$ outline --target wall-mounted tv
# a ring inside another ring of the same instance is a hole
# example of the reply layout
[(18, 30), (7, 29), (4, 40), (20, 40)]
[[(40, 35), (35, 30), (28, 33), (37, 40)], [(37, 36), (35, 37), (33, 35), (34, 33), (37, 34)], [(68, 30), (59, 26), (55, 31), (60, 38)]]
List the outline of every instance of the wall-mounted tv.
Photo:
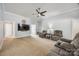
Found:
[(26, 31), (30, 30), (30, 26), (26, 24), (18, 24), (18, 31)]

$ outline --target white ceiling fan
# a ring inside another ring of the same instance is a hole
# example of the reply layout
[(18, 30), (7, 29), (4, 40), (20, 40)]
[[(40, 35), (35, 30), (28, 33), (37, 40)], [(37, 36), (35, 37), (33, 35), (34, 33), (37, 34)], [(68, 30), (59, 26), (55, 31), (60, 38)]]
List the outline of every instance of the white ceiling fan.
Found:
[(41, 8), (37, 8), (36, 11), (37, 14), (32, 13), (34, 14), (32, 15), (37, 15), (37, 17), (41, 16), (45, 16), (45, 14), (47, 11), (46, 10), (42, 11), (41, 12)]

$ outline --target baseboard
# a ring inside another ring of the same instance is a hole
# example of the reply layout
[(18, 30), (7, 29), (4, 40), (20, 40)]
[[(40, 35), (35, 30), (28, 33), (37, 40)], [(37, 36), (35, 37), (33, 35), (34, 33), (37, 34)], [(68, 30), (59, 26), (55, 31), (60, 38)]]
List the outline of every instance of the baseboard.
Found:
[(28, 36), (24, 36), (18, 37), (14, 37), (14, 39), (17, 39), (27, 37), (31, 37), (29, 34)]

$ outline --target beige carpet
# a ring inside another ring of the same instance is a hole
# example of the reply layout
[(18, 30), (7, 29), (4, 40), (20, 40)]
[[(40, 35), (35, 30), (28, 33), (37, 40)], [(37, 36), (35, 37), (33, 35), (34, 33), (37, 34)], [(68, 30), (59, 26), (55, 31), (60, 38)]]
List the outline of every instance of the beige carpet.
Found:
[(46, 56), (47, 55), (49, 51), (55, 43), (56, 42), (46, 39), (37, 38), (27, 37), (23, 37), (25, 38), (11, 39), (6, 39), (4, 42), (3, 48), (0, 52), (0, 55), (5, 56)]

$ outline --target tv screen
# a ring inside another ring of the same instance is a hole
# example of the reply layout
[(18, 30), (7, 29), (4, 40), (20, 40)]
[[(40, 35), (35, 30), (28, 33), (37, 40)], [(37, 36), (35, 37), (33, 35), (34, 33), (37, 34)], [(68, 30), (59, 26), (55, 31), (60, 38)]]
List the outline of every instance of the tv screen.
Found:
[(30, 29), (29, 25), (25, 24), (18, 24), (18, 31), (26, 31), (30, 30)]

